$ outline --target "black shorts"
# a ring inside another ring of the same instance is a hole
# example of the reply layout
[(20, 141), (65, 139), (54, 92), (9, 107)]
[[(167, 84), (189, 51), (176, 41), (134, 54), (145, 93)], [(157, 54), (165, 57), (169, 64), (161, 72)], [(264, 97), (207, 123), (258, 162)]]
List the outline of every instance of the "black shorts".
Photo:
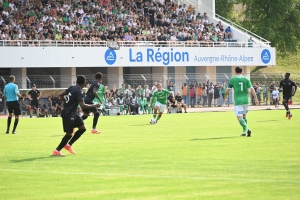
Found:
[(287, 101), (291, 99), (292, 96), (290, 95), (283, 95), (283, 99)]
[(10, 101), (5, 104), (7, 104), (8, 112), (10, 113), (14, 113), (15, 116), (19, 116), (21, 113), (20, 106), (18, 101)]
[(73, 128), (83, 126), (84, 124), (84, 123), (81, 117), (76, 113), (76, 114), (72, 116), (73, 115), (62, 115), (63, 128), (64, 132), (68, 133), (72, 133), (73, 132)]
[(273, 103), (277, 103), (278, 101), (277, 97), (276, 99), (273, 99)]
[[(86, 109), (82, 109), (82, 112), (85, 113), (89, 114), (90, 112), (94, 112), (92, 113), (98, 112), (97, 109), (98, 108), (93, 107), (95, 108)], [(85, 104), (91, 105), (95, 104), (91, 101), (85, 101)]]
[(38, 108), (38, 100), (31, 100), (31, 107), (32, 109), (37, 108)]

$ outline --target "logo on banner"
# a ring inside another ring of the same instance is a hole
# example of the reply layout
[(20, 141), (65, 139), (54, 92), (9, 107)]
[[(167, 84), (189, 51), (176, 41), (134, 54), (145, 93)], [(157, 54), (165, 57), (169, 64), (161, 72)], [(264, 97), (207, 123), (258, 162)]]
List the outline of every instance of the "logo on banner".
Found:
[(108, 65), (113, 65), (116, 61), (117, 55), (116, 57), (116, 52), (114, 50), (110, 49), (108, 49), (105, 53), (104, 58), (105, 56), (105, 60)]
[(264, 49), (261, 54), (261, 59), (264, 64), (268, 64), (271, 60), (271, 54), (269, 50), (268, 49)]

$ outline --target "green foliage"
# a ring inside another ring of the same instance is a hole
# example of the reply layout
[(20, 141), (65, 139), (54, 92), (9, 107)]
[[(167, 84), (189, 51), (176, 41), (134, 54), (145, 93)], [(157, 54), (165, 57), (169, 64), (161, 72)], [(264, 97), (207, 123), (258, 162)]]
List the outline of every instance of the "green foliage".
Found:
[(217, 14), (228, 19), (232, 19), (233, 17), (234, 6), (235, 2), (232, 0), (216, 0), (215, 3), (215, 9)]
[(299, 168), (300, 164), (299, 147), (300, 133), (298, 135), (300, 110), (292, 110), (294, 117), (291, 121), (286, 119), (284, 110), (272, 110), (270, 111), (250, 111), (248, 115), (248, 123), (253, 132), (251, 138), (240, 137), (241, 127), (232, 112), (215, 112), (179, 114), (164, 114), (158, 124), (154, 125), (149, 124), (150, 115), (134, 116), (115, 116), (101, 117), (99, 127), (103, 133), (99, 135), (94, 135), (89, 132), (93, 118), (89, 117), (85, 122), (88, 130), (73, 146), (77, 154), (71, 155), (63, 150), (67, 157), (50, 157), (51, 153), (63, 136), (61, 118), (21, 118), (19, 124), (18, 135), (5, 134), (6, 119), (0, 119), (0, 126), (2, 131), (0, 135), (0, 199), (7, 200), (45, 200), (68, 199), (76, 200), (127, 199), (147, 200), (206, 199), (223, 200), (242, 199), (300, 199), (300, 177)]
[(299, 1), (297, 0), (256, 0), (240, 0), (244, 6), (243, 17), (244, 20), (241, 23), (244, 27), (270, 41), (272, 45), (276, 47), (280, 52), (289, 52), (293, 53), (297, 52), (299, 48), (300, 32), (300, 28), (299, 24), (300, 18)]

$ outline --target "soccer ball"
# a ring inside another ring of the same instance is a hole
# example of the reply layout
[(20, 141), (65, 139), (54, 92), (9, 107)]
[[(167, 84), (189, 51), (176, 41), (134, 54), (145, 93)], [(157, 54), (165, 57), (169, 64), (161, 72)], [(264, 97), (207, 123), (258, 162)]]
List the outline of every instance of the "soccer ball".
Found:
[(150, 124), (155, 124), (156, 122), (156, 120), (152, 118), (150, 120)]

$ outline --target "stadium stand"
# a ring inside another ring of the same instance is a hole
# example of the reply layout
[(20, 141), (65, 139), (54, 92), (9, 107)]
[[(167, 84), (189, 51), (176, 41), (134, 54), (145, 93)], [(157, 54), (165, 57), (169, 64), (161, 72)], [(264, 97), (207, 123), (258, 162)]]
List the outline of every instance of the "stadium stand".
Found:
[(21, 0), (0, 0), (0, 38), (3, 44), (9, 42), (9, 46), (20, 46), (22, 40), (22, 46), (35, 46), (38, 41), (59, 41), (62, 45), (67, 45), (76, 41), (76, 45), (81, 45), (81, 42), (90, 41), (159, 41), (184, 42), (192, 46), (194, 42), (199, 41), (205, 43), (201, 46), (211, 46), (213, 42), (219, 42), (221, 47), (224, 41), (229, 40), (234, 43), (234, 34), (227, 27), (223, 27), (222, 23), (214, 24), (209, 22), (206, 13), (198, 13), (193, 6), (179, 5), (177, 1), (163, 0), (154, 0), (150, 2), (146, 0), (116, 1), (102, 0)]

